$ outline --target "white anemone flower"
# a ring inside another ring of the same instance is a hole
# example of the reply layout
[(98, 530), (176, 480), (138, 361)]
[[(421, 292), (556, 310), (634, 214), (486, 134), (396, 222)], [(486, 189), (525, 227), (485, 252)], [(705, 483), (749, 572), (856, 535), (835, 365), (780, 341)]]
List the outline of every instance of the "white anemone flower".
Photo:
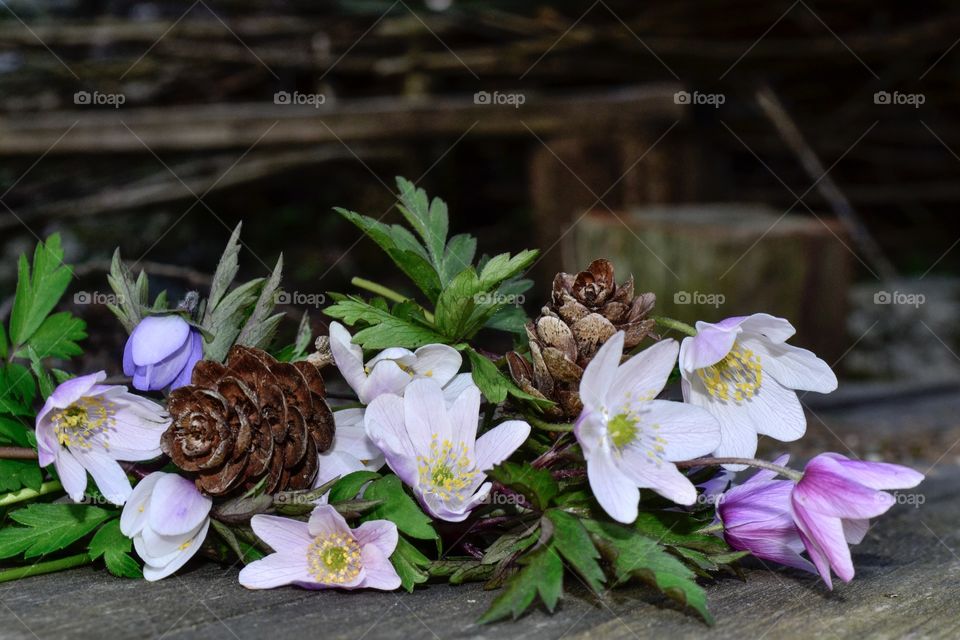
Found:
[(758, 433), (786, 442), (797, 440), (805, 434), (806, 420), (796, 390), (829, 393), (837, 388), (837, 379), (830, 367), (809, 351), (785, 343), (796, 331), (787, 320), (762, 313), (748, 316), (729, 318), (717, 323), (697, 322), (697, 335), (683, 339), (680, 351), (680, 363), (684, 399), (691, 404), (704, 408), (717, 418), (721, 427), (721, 440), (714, 453), (717, 457), (752, 457), (757, 450)]

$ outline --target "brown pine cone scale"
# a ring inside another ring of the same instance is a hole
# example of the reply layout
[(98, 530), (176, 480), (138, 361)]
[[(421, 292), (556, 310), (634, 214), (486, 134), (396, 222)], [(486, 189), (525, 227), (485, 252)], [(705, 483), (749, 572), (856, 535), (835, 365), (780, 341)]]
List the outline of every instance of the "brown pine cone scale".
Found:
[(168, 398), (168, 409), (173, 421), (161, 439), (161, 448), (180, 469), (196, 474), (196, 486), (207, 495), (224, 496), (247, 491), (263, 481), (265, 493), (310, 488), (318, 470), (318, 455), (333, 445), (334, 419), (325, 399), (325, 386), (318, 368), (309, 362), (282, 363), (260, 349), (234, 345), (224, 365), (213, 361), (200, 361), (193, 370), (191, 384), (174, 390)]
[(615, 282), (613, 265), (607, 260), (599, 259), (591, 263), (586, 270), (576, 274), (558, 273), (554, 279), (550, 303), (542, 308), (540, 317), (526, 326), (530, 349), (530, 361), (514, 351), (507, 354), (507, 362), (512, 378), (526, 393), (557, 402), (556, 406), (546, 411), (549, 418), (573, 420), (583, 410), (578, 391), (583, 372), (603, 344), (619, 330), (625, 333), (625, 349), (632, 349), (654, 330), (655, 322), (647, 317), (656, 302), (653, 293), (634, 294), (634, 284), (632, 276), (619, 285)]

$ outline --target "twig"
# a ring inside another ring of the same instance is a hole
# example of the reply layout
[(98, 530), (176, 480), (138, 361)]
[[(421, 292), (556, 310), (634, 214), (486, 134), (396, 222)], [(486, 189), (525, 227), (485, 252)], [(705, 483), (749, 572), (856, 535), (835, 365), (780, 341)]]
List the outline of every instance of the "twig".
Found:
[(37, 451), (31, 448), (23, 447), (17, 447), (5, 446), (0, 448), (0, 459), (31, 460), (36, 460), (38, 456)]

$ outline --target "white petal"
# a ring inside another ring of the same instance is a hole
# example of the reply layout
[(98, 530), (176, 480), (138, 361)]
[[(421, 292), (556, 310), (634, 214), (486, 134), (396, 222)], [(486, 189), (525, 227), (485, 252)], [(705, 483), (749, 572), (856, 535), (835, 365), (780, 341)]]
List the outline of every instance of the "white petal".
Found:
[[(313, 484), (314, 488), (319, 487), (337, 478), (341, 478), (354, 472), (368, 469), (359, 459), (348, 453), (330, 451), (319, 456), (319, 470)], [(327, 495), (321, 497), (321, 503), (326, 503)]]
[(82, 502), (87, 483), (87, 474), (86, 470), (69, 450), (65, 449), (61, 449), (54, 461), (54, 465), (61, 482), (66, 492), (74, 502)]
[(681, 461), (691, 459), (712, 453), (720, 443), (720, 426), (716, 419), (707, 411), (699, 407), (684, 403), (662, 400), (655, 400), (645, 404), (646, 411), (641, 414), (645, 429), (648, 423), (653, 423), (659, 426), (652, 432), (661, 438), (660, 444), (664, 447), (666, 460)]
[(90, 474), (93, 478), (101, 494), (109, 501), (117, 505), (123, 505), (132, 492), (132, 488), (126, 475), (119, 463), (105, 453), (93, 449), (75, 453), (77, 459)]
[(526, 422), (514, 420), (502, 423), (489, 431), (479, 438), (476, 443), (476, 461), (475, 465), (477, 469), (485, 472), (509, 457), (514, 451), (522, 445), (529, 435), (530, 427)]
[(622, 473), (613, 462), (609, 451), (604, 449), (587, 459), (587, 468), (589, 484), (597, 500), (606, 513), (619, 522), (629, 524), (636, 520), (638, 513), (639, 491), (635, 483)]
[(162, 472), (154, 472), (141, 479), (134, 488), (122, 511), (120, 519), (120, 529), (124, 535), (131, 538), (141, 531), (147, 519), (147, 510), (153, 489), (157, 482), (166, 474)]
[(790, 389), (830, 393), (838, 387), (837, 377), (828, 364), (808, 350), (786, 344), (775, 344), (754, 338), (744, 338), (742, 342), (743, 346), (752, 350), (760, 357), (760, 362), (764, 375), (769, 375), (782, 385)]
[(163, 433), (169, 425), (170, 419), (159, 422), (144, 419), (138, 414), (143, 410), (132, 406), (124, 406), (118, 403), (118, 408), (114, 417), (115, 422), (110, 430), (104, 434), (104, 443), (112, 458), (118, 460), (133, 461), (148, 460), (158, 457), (162, 452), (160, 446), (160, 440)]
[(381, 455), (380, 451), (366, 435), (364, 424), (365, 409), (357, 409), (347, 409), (334, 412), (335, 423), (336, 427), (335, 438), (332, 451), (351, 454), (357, 458), (364, 460), (373, 459)]
[(309, 532), (307, 523), (301, 521), (270, 515), (258, 514), (251, 517), (251, 527), (256, 535), (264, 542), (277, 552), (282, 553), (305, 553), (308, 546), (312, 543), (313, 539)]
[(358, 396), (361, 403), (368, 404), (380, 396), (386, 394), (393, 394), (400, 395), (411, 381), (412, 377), (400, 368), (396, 362), (391, 360), (385, 360), (376, 364), (358, 392)]
[(769, 379), (763, 381), (752, 398), (744, 402), (742, 406), (748, 414), (757, 433), (767, 435), (783, 442), (795, 441), (803, 436), (806, 430), (806, 417), (795, 392), (780, 385), (776, 380)]
[(460, 369), (462, 362), (462, 357), (457, 350), (447, 345), (437, 344), (431, 344), (418, 348), (415, 353), (416, 358), (413, 368), (417, 376), (431, 378), (442, 386), (450, 382)]
[(443, 391), (445, 400), (448, 406), (468, 388), (475, 385), (471, 373), (462, 373), (455, 376), (444, 386)]
[(168, 561), (163, 567), (159, 567), (149, 564), (145, 564), (143, 568), (144, 578), (149, 581), (155, 581), (171, 575), (178, 570), (197, 553), (205, 540), (208, 530), (210, 522), (208, 518), (203, 524), (196, 534), (188, 540), (182, 543), (181, 548), (173, 559)]
[(653, 400), (662, 390), (677, 361), (679, 346), (675, 340), (667, 339), (659, 342), (632, 357), (625, 363), (619, 366), (613, 383), (605, 395), (605, 405), (612, 412), (616, 412), (618, 408), (638, 401)]
[(640, 488), (648, 488), (679, 505), (692, 505), (696, 500), (697, 494), (696, 489), (688, 478), (679, 471), (673, 464), (666, 462), (660, 462), (650, 458), (645, 451), (634, 449), (629, 449), (623, 452), (623, 462), (620, 466), (621, 472)]
[(724, 358), (732, 348), (740, 331), (739, 324), (726, 322), (714, 324), (702, 322), (697, 322), (697, 336), (685, 338), (681, 346), (679, 362), (682, 370), (689, 372), (715, 364)]
[(358, 543), (362, 546), (370, 544), (379, 548), (386, 558), (392, 555), (396, 548), (399, 539), (397, 526), (392, 522), (385, 520), (372, 520), (364, 523), (354, 530), (354, 534)]
[(471, 452), (475, 443), (479, 419), (479, 412), (481, 401), (481, 395), (479, 389), (472, 385), (465, 389), (457, 399), (450, 406), (448, 414), (452, 430), (453, 442), (463, 442)]
[(315, 582), (315, 578), (310, 574), (305, 554), (292, 555), (275, 553), (247, 565), (240, 571), (239, 578), (240, 584), (249, 589), (268, 589), (300, 582)]
[(320, 537), (335, 534), (346, 534), (352, 536), (352, 533), (343, 516), (337, 512), (334, 507), (327, 505), (318, 505), (311, 514), (308, 523), (308, 530), (311, 537)]
[(337, 322), (330, 322), (329, 330), (330, 347), (336, 366), (352, 389), (359, 394), (366, 380), (366, 375), (364, 371), (362, 348), (352, 343), (352, 337), (343, 325)]
[(794, 335), (796, 331), (790, 322), (785, 319), (777, 317), (764, 313), (758, 313), (745, 318), (741, 325), (744, 334), (757, 334), (769, 341), (775, 343), (782, 343)]
[(604, 343), (584, 371), (579, 388), (579, 393), (585, 410), (600, 411), (604, 406), (604, 401), (608, 391), (615, 381), (622, 354), (625, 334), (619, 331)]
[(169, 536), (181, 535), (198, 527), (208, 515), (212, 506), (212, 499), (201, 494), (192, 481), (171, 472), (159, 479), (153, 489), (150, 501), (148, 525), (160, 535)]
[(375, 545), (371, 544), (362, 547), (361, 556), (366, 576), (360, 586), (366, 588), (393, 591), (401, 586), (401, 580), (396, 570), (385, 553)]
[(414, 448), (407, 431), (404, 419), (404, 399), (395, 395), (383, 395), (374, 400), (367, 408), (364, 414), (365, 433), (378, 448), (384, 451), (415, 459), (418, 453)]
[[(713, 453), (718, 457), (753, 457), (756, 452), (757, 442), (757, 433), (753, 422), (747, 411), (733, 403), (722, 403), (709, 395), (699, 377), (694, 375), (687, 378), (684, 388), (684, 397), (686, 402), (704, 409), (716, 418), (720, 426), (721, 441)], [(725, 469), (740, 470), (746, 468), (741, 465), (725, 465)]]
[(406, 389), (404, 397), (404, 419), (407, 431), (415, 451), (424, 455), (429, 452), (431, 440), (434, 436), (441, 441), (452, 438), (452, 429), (440, 385), (430, 379), (419, 379), (413, 381)]

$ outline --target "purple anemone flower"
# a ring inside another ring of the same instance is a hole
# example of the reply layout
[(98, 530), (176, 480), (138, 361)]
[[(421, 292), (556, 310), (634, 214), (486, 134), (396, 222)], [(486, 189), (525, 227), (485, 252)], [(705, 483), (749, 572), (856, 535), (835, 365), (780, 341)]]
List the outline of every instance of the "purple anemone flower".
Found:
[(171, 421), (161, 406), (148, 399), (129, 393), (126, 387), (101, 384), (106, 377), (103, 371), (71, 379), (59, 385), (49, 397), (37, 416), (36, 423), (39, 463), (42, 468), (53, 463), (68, 495), (75, 501), (80, 502), (87, 486), (87, 471), (91, 474), (98, 488), (108, 501), (120, 505), (126, 501), (132, 490), (126, 474), (117, 461), (137, 461), (153, 459), (161, 454), (160, 437)]
[(147, 316), (133, 330), (125, 346), (123, 357), (123, 368), (125, 375), (132, 376), (134, 388), (144, 391), (156, 391), (169, 387), (173, 389), (189, 384), (193, 368), (203, 355), (201, 333), (179, 315)]
[(389, 558), (398, 544), (398, 532), (395, 524), (385, 520), (371, 520), (352, 530), (333, 506), (319, 505), (313, 511), (308, 522), (274, 516), (258, 514), (251, 519), (251, 527), (258, 537), (276, 552), (243, 567), (239, 576), (240, 584), (251, 589), (267, 589), (290, 584), (311, 589), (337, 588), (346, 589), (370, 588), (384, 590), (396, 590), (402, 583)]
[[(730, 489), (717, 498), (717, 515), (723, 526), (723, 536), (729, 545), (735, 549), (749, 552), (756, 557), (811, 572), (816, 573), (814, 566), (800, 555), (805, 548), (792, 516), (790, 498), (795, 484), (789, 480), (776, 480), (774, 471), (761, 470), (745, 482)], [(782, 456), (773, 463), (781, 466), (787, 463), (789, 456)]]
[(802, 541), (810, 557), (827, 586), (832, 589), (831, 570), (843, 581), (848, 582), (855, 576), (848, 544), (860, 543), (869, 529), (869, 519), (885, 513), (897, 500), (883, 490), (913, 488), (923, 480), (924, 475), (906, 467), (894, 464), (857, 461), (835, 453), (822, 453), (807, 463), (802, 479), (794, 487), (791, 497), (791, 511)]

